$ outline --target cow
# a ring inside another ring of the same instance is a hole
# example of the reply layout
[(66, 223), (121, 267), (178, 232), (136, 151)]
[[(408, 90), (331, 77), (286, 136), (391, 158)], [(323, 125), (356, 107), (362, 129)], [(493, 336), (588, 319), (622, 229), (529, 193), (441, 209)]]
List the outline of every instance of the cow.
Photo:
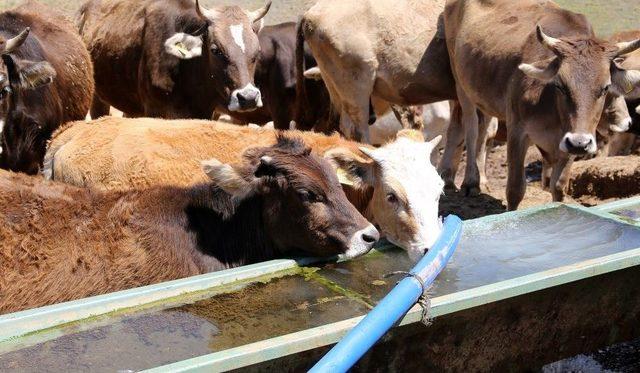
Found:
[[(250, 123), (262, 125), (272, 121), (275, 129), (289, 129), (292, 121), (300, 123), (306, 129), (316, 128), (322, 132), (328, 132), (337, 127), (338, 117), (332, 110), (329, 94), (323, 83), (312, 79), (307, 79), (303, 82), (305, 91), (308, 96), (302, 119), (296, 117), (297, 83), (296, 49), (297, 45), (296, 34), (297, 24), (292, 22), (262, 27), (258, 35), (260, 47), (260, 52), (255, 73), (255, 82), (262, 95), (263, 107), (250, 112), (237, 112), (229, 113), (222, 108), (218, 108), (217, 112), (229, 114), (236, 123)], [(315, 67), (316, 63), (307, 45), (300, 45), (300, 55), (304, 60), (304, 66), (311, 68)]]
[(478, 130), (477, 109), (506, 121), (507, 130), (508, 162), (507, 202), (509, 210), (516, 210), (525, 193), (524, 160), (530, 142), (536, 145), (541, 152), (547, 164), (552, 165), (550, 187), (554, 202), (562, 200), (574, 154), (596, 153), (597, 148), (595, 133), (608, 94), (625, 94), (638, 83), (639, 72), (623, 70), (615, 58), (638, 48), (640, 41), (617, 45), (597, 38), (585, 17), (563, 9), (549, 1), (525, 0), (516, 2), (509, 0), (448, 0), (444, 14), (446, 42), (456, 83), (456, 91), (462, 112), (462, 124), (466, 132), (468, 163), (463, 187), (471, 194), (479, 193), (479, 171), (474, 157)]
[(18, 7), (0, 13), (0, 118), (0, 168), (36, 175), (40, 170), (46, 149), (46, 144), (55, 130), (63, 123), (84, 118), (88, 111), (93, 93), (93, 70), (90, 58), (72, 23), (56, 11), (34, 1), (28, 1)]
[(247, 12), (237, 6), (226, 6), (207, 9), (192, 0), (140, 1), (118, 0), (90, 0), (81, 7), (78, 18), (79, 28), (95, 66), (96, 93), (91, 112), (93, 118), (109, 114), (109, 104), (130, 117), (195, 118), (210, 119), (216, 106), (232, 113), (254, 110), (262, 106), (261, 92), (254, 86), (254, 73), (259, 53), (258, 32), (271, 3), (253, 12)]
[(370, 97), (403, 106), (420, 105), (445, 100), (456, 99), (455, 84), (450, 68), (441, 15), (444, 8), (444, 0), (398, 1), (384, 0), (320, 0), (302, 16), (299, 34), (308, 44), (317, 62), (333, 103), (340, 112), (340, 129), (346, 136), (369, 144), (370, 138), (368, 125)]
[(99, 192), (5, 172), (0, 173), (0, 254), (0, 313), (9, 312), (211, 272), (286, 256), (297, 250), (315, 257), (349, 259), (367, 253), (379, 238), (379, 232), (348, 201), (332, 168), (327, 161), (313, 154), (300, 137), (279, 134), (271, 146), (247, 148), (239, 162), (233, 165), (214, 159), (203, 161), (200, 167), (210, 181), (189, 187), (158, 187), (142, 190)]
[[(635, 150), (637, 137), (640, 133), (640, 96), (638, 90), (634, 90), (628, 94), (629, 98), (625, 101), (631, 117), (631, 124), (628, 133), (603, 133), (603, 137), (607, 137), (607, 142), (606, 146), (607, 150), (606, 155), (611, 156), (626, 155)], [(619, 61), (624, 68), (631, 69), (640, 69), (640, 51), (636, 51), (620, 57)], [(640, 38), (640, 30), (631, 30), (618, 33), (611, 37), (609, 41), (616, 42), (628, 42)]]
[[(160, 184), (187, 186), (203, 181), (206, 177), (199, 169), (197, 160), (214, 157), (225, 163), (236, 162), (243, 149), (252, 146), (268, 146), (274, 143), (278, 131), (262, 128), (256, 129), (211, 121), (167, 121), (148, 119), (105, 118), (91, 123), (73, 123), (58, 131), (50, 145), (45, 168), (45, 177), (75, 185), (114, 190), (127, 190), (133, 187), (145, 188)], [(426, 142), (418, 131), (406, 130), (398, 134), (398, 138), (378, 149), (343, 139), (338, 135), (328, 136), (318, 133), (294, 131), (286, 132), (302, 137), (315, 153), (329, 160), (335, 167), (349, 200), (371, 221), (377, 224), (388, 240), (408, 251), (412, 257), (419, 257), (434, 243), (442, 230), (437, 208), (443, 185), (442, 180), (429, 160), (430, 154), (441, 138)]]

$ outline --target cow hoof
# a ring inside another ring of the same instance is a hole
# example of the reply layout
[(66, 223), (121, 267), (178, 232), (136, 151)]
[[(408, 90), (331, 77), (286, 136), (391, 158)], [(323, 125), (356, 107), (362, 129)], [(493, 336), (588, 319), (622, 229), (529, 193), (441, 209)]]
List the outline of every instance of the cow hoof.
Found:
[(465, 185), (463, 184), (461, 188), (461, 192), (464, 193), (464, 196), (469, 197), (476, 197), (476, 196), (480, 195), (481, 191), (479, 186), (475, 185), (476, 186)]

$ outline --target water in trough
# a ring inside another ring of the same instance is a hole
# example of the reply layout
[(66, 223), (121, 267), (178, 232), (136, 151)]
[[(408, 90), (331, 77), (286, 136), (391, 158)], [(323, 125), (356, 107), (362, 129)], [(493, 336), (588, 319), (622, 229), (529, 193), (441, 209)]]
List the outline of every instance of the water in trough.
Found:
[[(383, 279), (383, 273), (410, 269), (413, 264), (401, 250), (384, 250), (353, 261), (326, 265), (321, 268), (305, 268), (266, 283), (253, 283), (227, 294), (219, 294), (199, 300), (174, 300), (172, 304), (69, 325), (29, 337), (22, 349), (6, 351), (8, 347), (0, 347), (0, 371), (36, 372), (45, 367), (53, 371), (97, 371), (138, 370), (178, 361), (346, 319), (364, 314), (395, 285), (396, 279)], [(489, 222), (470, 221), (465, 223), (462, 242), (449, 265), (432, 288), (433, 297), (448, 294), (563, 266), (635, 248), (640, 240), (640, 230), (568, 207), (561, 207), (539, 211), (517, 219), (499, 217)]]

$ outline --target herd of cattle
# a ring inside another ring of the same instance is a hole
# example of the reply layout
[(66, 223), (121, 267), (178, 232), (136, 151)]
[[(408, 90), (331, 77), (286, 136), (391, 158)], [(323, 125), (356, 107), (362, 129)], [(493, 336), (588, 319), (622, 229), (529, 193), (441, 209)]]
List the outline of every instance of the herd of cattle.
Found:
[[(296, 251), (319, 257), (353, 258), (368, 252), (382, 235), (417, 258), (436, 241), (442, 227), (437, 205), (444, 190), (452, 188), (464, 148), (467, 156), (463, 193), (478, 194), (483, 183), (486, 143), (501, 124), (506, 130), (508, 161), (507, 208), (516, 210), (525, 193), (524, 161), (527, 149), (534, 144), (543, 155), (543, 182), (557, 202), (562, 200), (572, 161), (577, 156), (595, 154), (602, 143), (631, 142), (625, 133), (631, 126), (640, 89), (640, 32), (626, 32), (606, 41), (596, 37), (587, 19), (545, 0), (320, 0), (296, 22), (262, 27), (271, 3), (253, 12), (233, 5), (205, 9), (197, 0), (88, 0), (80, 9), (75, 23), (34, 0), (0, 14), (0, 168), (0, 197), (0, 314), (262, 261)], [(400, 122), (389, 135), (372, 123), (392, 112)], [(443, 114), (446, 125), (422, 124), (422, 111)], [(275, 129), (236, 125), (273, 122)], [(224, 114), (237, 124), (210, 121)], [(123, 112), (124, 117), (109, 116), (111, 106)], [(381, 136), (388, 139), (379, 148), (371, 145)], [(445, 150), (436, 169), (440, 146)]]

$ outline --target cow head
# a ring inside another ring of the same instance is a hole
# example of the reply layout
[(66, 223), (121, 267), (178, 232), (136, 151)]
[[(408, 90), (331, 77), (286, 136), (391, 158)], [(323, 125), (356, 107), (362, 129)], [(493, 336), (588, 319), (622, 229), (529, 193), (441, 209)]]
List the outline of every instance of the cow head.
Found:
[(268, 235), (281, 251), (302, 250), (317, 256), (329, 257), (337, 255), (344, 258), (352, 258), (368, 252), (379, 238), (379, 234), (375, 227), (364, 218), (348, 200), (330, 163), (312, 154), (302, 141), (298, 138), (279, 135), (276, 145), (266, 148), (255, 148), (247, 150), (244, 155), (249, 165), (240, 170), (214, 160), (203, 162), (205, 173), (221, 188), (238, 199), (244, 199), (258, 194), (262, 199), (263, 219)]
[(362, 147), (360, 150), (367, 156), (365, 158), (345, 148), (336, 148), (326, 153), (325, 157), (331, 161), (337, 169), (341, 182), (357, 189), (373, 188), (373, 195), (369, 205), (369, 212), (379, 226), (384, 236), (392, 243), (407, 250), (412, 258), (419, 258), (434, 244), (441, 232), (442, 224), (438, 212), (439, 200), (443, 192), (444, 183), (437, 171), (430, 161), (430, 154), (440, 141), (441, 136), (427, 143), (418, 131), (405, 130), (398, 134), (396, 140), (380, 148), (376, 149)]
[[(18, 51), (28, 38), (31, 29), (27, 28), (16, 36), (6, 39), (0, 36), (0, 55), (2, 59), (0, 66), (0, 134), (2, 139), (0, 150), (4, 166), (14, 170), (18, 170), (33, 174), (38, 172), (42, 154), (37, 154), (33, 149), (40, 146), (46, 141), (48, 136), (43, 136), (41, 127), (30, 119), (29, 108), (25, 108), (22, 98), (25, 92), (36, 89), (51, 83), (57, 74), (54, 69), (47, 61), (31, 61), (22, 59), (17, 56)], [(20, 119), (11, 120), (16, 112), (21, 112)], [(13, 125), (9, 126), (10, 121)]]
[(263, 106), (260, 90), (254, 86), (254, 74), (260, 51), (259, 41), (257, 34), (263, 25), (263, 18), (270, 9), (271, 1), (262, 8), (252, 12), (247, 12), (236, 6), (231, 6), (208, 9), (201, 6), (197, 0), (195, 1), (197, 16), (207, 24), (202, 36), (196, 36), (183, 33), (177, 33), (166, 40), (165, 49), (168, 53), (182, 59), (189, 59), (202, 56), (207, 58), (212, 76), (216, 83), (217, 94), (227, 101), (227, 109), (232, 112), (251, 111)]
[(607, 42), (593, 38), (577, 38), (557, 39), (545, 34), (540, 26), (537, 26), (536, 35), (539, 42), (553, 53), (554, 57), (533, 63), (523, 63), (519, 67), (527, 76), (543, 82), (554, 89), (555, 101), (564, 135), (559, 144), (560, 150), (574, 154), (596, 153), (597, 147), (595, 132), (605, 104), (607, 94), (623, 95), (633, 90), (640, 81), (640, 71), (624, 70), (616, 57), (630, 52), (640, 47), (640, 40), (629, 43), (620, 43), (616, 46)]

